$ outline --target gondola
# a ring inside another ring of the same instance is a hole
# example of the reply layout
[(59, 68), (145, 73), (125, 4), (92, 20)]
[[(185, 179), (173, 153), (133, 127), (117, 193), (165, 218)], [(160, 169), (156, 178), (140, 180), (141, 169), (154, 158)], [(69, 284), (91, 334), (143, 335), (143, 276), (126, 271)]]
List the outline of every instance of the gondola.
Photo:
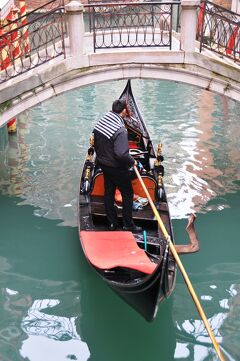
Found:
[[(146, 196), (139, 180), (132, 170), (132, 182), (134, 193), (134, 208), (133, 215), (134, 223), (142, 227), (143, 233), (134, 233), (120, 229), (116, 231), (109, 231), (105, 212), (103, 195), (104, 193), (103, 174), (96, 160), (93, 140), (91, 140), (84, 163), (80, 180), (79, 203), (79, 237), (86, 258), (90, 264), (107, 284), (125, 301), (148, 321), (153, 320), (156, 316), (159, 304), (174, 291), (176, 276), (176, 263), (150, 206), (146, 200)], [(126, 100), (128, 108), (128, 114), (124, 120), (128, 132), (129, 150), (138, 162), (142, 179), (152, 199), (168, 233), (174, 244), (174, 236), (167, 198), (163, 180), (164, 172), (162, 150), (160, 143), (155, 151), (145, 124), (133, 96), (130, 80), (129, 79), (126, 86), (119, 98)], [(120, 225), (121, 223), (121, 201), (116, 193), (116, 205)]]

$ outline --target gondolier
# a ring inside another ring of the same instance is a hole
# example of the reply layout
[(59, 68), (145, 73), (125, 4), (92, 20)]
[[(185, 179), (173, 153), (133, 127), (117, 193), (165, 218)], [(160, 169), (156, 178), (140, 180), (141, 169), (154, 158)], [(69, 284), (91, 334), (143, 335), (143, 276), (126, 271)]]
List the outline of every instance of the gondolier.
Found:
[(104, 202), (110, 230), (117, 230), (119, 226), (118, 223), (117, 211), (114, 205), (114, 198), (117, 187), (121, 193), (123, 202), (122, 203), (123, 229), (127, 231), (132, 231), (137, 232), (142, 230), (142, 228), (135, 225), (132, 219), (133, 191), (129, 169), (135, 162), (134, 158), (129, 154), (128, 135), (123, 119), (126, 115), (127, 111), (126, 106), (126, 101), (118, 99), (112, 103), (112, 110), (99, 119), (94, 129), (94, 143), (97, 159), (97, 161), (103, 172), (104, 178)]

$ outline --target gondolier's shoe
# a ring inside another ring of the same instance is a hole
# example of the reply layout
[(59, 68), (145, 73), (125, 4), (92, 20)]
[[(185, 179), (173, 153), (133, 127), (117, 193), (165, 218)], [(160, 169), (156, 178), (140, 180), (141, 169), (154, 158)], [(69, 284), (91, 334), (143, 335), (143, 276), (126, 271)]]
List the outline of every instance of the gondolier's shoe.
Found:
[(109, 229), (108, 227), (109, 231), (114, 231), (118, 229), (118, 225), (114, 224), (110, 224)]
[(137, 226), (134, 224), (130, 226), (123, 226), (123, 230), (125, 231), (136, 232), (142, 232), (142, 227)]

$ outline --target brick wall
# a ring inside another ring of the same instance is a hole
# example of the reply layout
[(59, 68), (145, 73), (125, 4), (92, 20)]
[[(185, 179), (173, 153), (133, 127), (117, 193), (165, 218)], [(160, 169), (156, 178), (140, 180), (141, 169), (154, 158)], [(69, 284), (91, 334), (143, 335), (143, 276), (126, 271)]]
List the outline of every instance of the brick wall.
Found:
[[(46, 1), (48, 0), (26, 0), (26, 7), (28, 11), (34, 9), (35, 9), (48, 2)], [(231, 9), (231, 6), (232, 0), (214, 0), (213, 3), (214, 3), (221, 6), (228, 8), (226, 9)], [(88, 3), (88, 0), (81, 0), (82, 3)], [(15, 0), (15, 3), (17, 7), (18, 5), (18, 0)], [(66, 4), (71, 0), (64, 0), (65, 4)]]
[(231, 10), (231, 5), (232, 1), (230, 0), (213, 0), (212, 2), (217, 5), (221, 6), (230, 10)]
[[(26, 5), (27, 11), (28, 11), (39, 8), (39, 7), (48, 2), (48, 0), (24, 0), (26, 1)], [(84, 3), (88, 3), (88, 0), (81, 0), (81, 3), (86, 4)], [(65, 5), (66, 4), (70, 2), (70, 0), (64, 0)], [(17, 7), (18, 5), (18, 0), (15, 0), (15, 3)]]

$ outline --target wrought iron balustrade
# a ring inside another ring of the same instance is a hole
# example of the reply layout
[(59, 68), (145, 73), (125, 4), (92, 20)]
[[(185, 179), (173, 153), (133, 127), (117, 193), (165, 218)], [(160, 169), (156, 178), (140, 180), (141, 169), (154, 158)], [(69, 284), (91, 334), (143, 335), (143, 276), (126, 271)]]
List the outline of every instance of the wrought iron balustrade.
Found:
[(232, 59), (236, 62), (240, 62), (240, 15), (237, 14), (220, 6), (216, 5), (209, 1), (205, 0), (201, 5), (198, 16), (197, 39), (200, 40), (200, 51), (205, 48)]
[(64, 35), (66, 31), (63, 0), (52, 0), (43, 6), (30, 12), (25, 16), (20, 17), (12, 21), (8, 21), (5, 25), (0, 28), (0, 84), (27, 71), (51, 60), (59, 56), (65, 56)]
[[(162, 2), (127, 2), (101, 3), (101, 4), (91, 1), (91, 4), (85, 5), (85, 9), (89, 14), (89, 26), (90, 30), (93, 34), (94, 44), (94, 52), (98, 49), (144, 47), (167, 47), (171, 50), (172, 44), (172, 34), (173, 12), (174, 7), (179, 8), (179, 2), (164, 3)], [(176, 14), (179, 14), (177, 9)]]

